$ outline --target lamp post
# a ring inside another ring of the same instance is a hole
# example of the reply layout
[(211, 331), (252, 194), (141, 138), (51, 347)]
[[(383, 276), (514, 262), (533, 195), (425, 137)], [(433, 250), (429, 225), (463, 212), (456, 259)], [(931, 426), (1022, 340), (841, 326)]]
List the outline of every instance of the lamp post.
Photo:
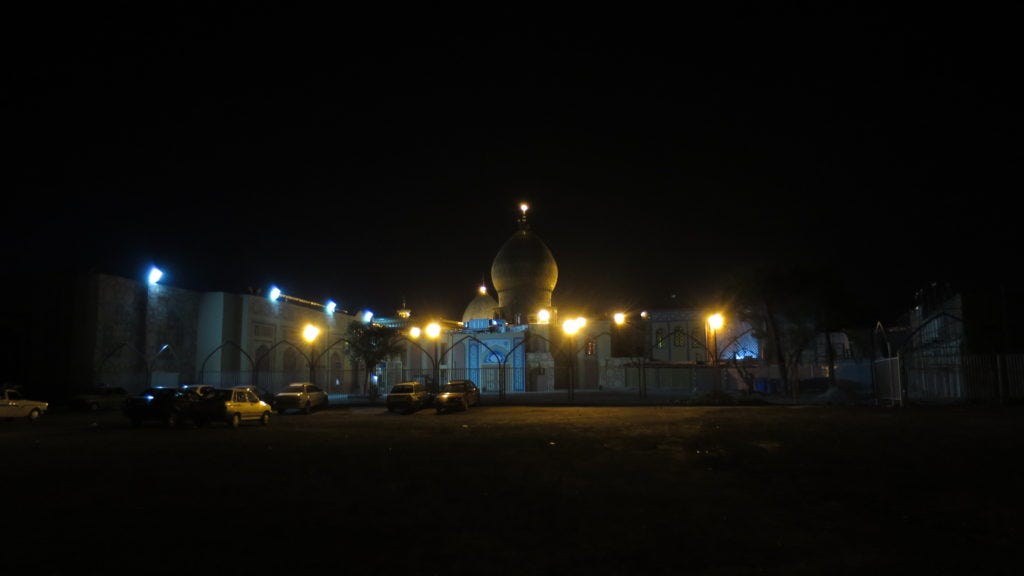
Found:
[(723, 316), (719, 313), (714, 313), (708, 317), (708, 325), (712, 334), (712, 344), (711, 348), (712, 356), (712, 366), (715, 368), (714, 373), (715, 381), (714, 386), (716, 391), (721, 388), (721, 374), (719, 368), (719, 355), (717, 343), (717, 333), (724, 323)]
[(710, 347), (712, 366), (718, 366), (718, 357), (717, 334), (718, 330), (723, 326), (724, 321), (722, 316), (720, 313), (716, 313), (709, 316), (707, 320), (712, 336), (712, 344)]
[(307, 324), (304, 328), (303, 333), (303, 337), (310, 345), (309, 355), (307, 359), (309, 368), (309, 381), (313, 384), (315, 384), (315, 375), (313, 359), (314, 343), (320, 332), (319, 328), (311, 324)]
[[(635, 340), (636, 336), (636, 328), (632, 325), (628, 334), (628, 342), (623, 334), (627, 325), (627, 315), (623, 312), (617, 312), (613, 314), (613, 319), (616, 326), (616, 333), (620, 342), (619, 346), (621, 351), (622, 342), (627, 342), (630, 357), (634, 357), (636, 350)], [(644, 357), (642, 354), (638, 357), (638, 396), (643, 399), (646, 395), (645, 384)], [(624, 384), (626, 381), (626, 376), (624, 371)]]
[(440, 361), (439, 354), (439, 339), (441, 332), (441, 326), (436, 322), (432, 322), (426, 326), (425, 332), (428, 338), (434, 342), (433, 371), (433, 379), (434, 393), (439, 392), (439, 380), (440, 376), (439, 371), (439, 365)]
[[(436, 322), (430, 322), (423, 331), (418, 327), (413, 327), (410, 329), (406, 339), (414, 345), (430, 359), (432, 367), (432, 375), (433, 383), (432, 390), (434, 393), (438, 392), (439, 366), (438, 347), (438, 339), (441, 333), (441, 326)], [(434, 344), (434, 353), (432, 354), (425, 349), (416, 342), (420, 335), (425, 334)]]
[(568, 390), (568, 398), (571, 402), (574, 398), (574, 392), (576, 365), (577, 361), (575, 343), (575, 334), (586, 325), (586, 319), (582, 317), (565, 320), (562, 325), (563, 331), (569, 338), (569, 349), (572, 354), (570, 362), (570, 374)]

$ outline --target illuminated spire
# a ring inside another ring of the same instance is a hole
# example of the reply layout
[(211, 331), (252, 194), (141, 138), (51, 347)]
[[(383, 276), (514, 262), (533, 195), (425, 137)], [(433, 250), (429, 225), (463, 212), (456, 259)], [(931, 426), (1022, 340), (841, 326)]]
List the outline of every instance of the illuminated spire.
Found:
[(518, 218), (519, 228), (521, 230), (528, 230), (529, 226), (527, 222), (527, 212), (529, 209), (529, 205), (524, 202), (519, 205), (520, 217)]
[(397, 311), (398, 317), (405, 319), (409, 318), (411, 315), (411, 311), (407, 308), (406, 303), (404, 296), (403, 295), (402, 302), (402, 307)]

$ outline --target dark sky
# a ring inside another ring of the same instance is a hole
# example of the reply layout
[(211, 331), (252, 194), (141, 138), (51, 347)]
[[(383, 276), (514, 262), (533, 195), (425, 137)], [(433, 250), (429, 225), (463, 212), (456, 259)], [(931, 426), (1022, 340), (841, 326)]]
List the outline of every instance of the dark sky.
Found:
[(408, 12), (396, 5), (376, 12), (348, 6), (327, 11), (284, 4), (247, 2), (153, 7), (130, 3), (10, 14), (5, 23), (5, 101), (12, 182), (3, 237), (9, 270), (89, 269), (138, 278), (152, 261), (168, 271), (167, 283), (187, 289), (239, 292), (275, 284), (294, 296), (391, 315), (405, 297), (415, 313), (458, 317), (504, 241), (514, 232), (518, 202), (529, 201), (531, 227), (548, 243), (560, 267), (555, 304), (601, 310), (694, 302), (740, 268), (783, 262), (832, 267), (871, 318), (886, 319), (910, 307), (914, 290), (929, 283), (1015, 275), (1004, 263), (1017, 257), (1017, 216), (1008, 203), (1020, 192), (1019, 14), (974, 7), (788, 4), (784, 7), (717, 3), (713, 9), (570, 11), (516, 5), (503, 11)]

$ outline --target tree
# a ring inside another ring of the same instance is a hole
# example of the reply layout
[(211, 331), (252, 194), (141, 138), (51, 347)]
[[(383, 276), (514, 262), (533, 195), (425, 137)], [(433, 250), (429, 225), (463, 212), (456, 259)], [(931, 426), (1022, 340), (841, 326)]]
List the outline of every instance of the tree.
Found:
[(372, 394), (368, 386), (370, 374), (373, 368), (383, 361), (392, 356), (404, 352), (405, 348), (400, 341), (401, 336), (397, 329), (369, 323), (353, 322), (348, 325), (348, 346), (346, 352), (349, 357), (357, 363), (362, 363), (365, 368), (362, 390), (364, 394)]
[(832, 268), (804, 263), (791, 263), (753, 269), (745, 275), (734, 277), (732, 287), (740, 317), (752, 326), (755, 336), (765, 343), (765, 358), (779, 366), (783, 388), (798, 392), (797, 385), (789, 380), (798, 377), (798, 369), (802, 354), (820, 333), (825, 335), (830, 378), (834, 387), (835, 361), (831, 343), (831, 333), (845, 330), (847, 324), (858, 315), (857, 299), (849, 295)]

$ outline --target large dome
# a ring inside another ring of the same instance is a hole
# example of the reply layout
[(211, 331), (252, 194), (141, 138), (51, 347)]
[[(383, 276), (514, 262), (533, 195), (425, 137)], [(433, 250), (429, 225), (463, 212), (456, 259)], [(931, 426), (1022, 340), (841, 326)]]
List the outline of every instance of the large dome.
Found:
[(558, 270), (553, 256), (546, 244), (535, 234), (528, 230), (519, 230), (501, 247), (492, 264), (491, 277), (495, 288), (499, 293), (520, 288), (539, 289), (552, 292), (557, 282)]
[(521, 228), (510, 237), (501, 248), (492, 263), (491, 278), (498, 295), (498, 301), (502, 317), (513, 322), (527, 321), (541, 309), (550, 308), (552, 293), (557, 282), (558, 272), (557, 265), (553, 256), (546, 244), (521, 221)]

